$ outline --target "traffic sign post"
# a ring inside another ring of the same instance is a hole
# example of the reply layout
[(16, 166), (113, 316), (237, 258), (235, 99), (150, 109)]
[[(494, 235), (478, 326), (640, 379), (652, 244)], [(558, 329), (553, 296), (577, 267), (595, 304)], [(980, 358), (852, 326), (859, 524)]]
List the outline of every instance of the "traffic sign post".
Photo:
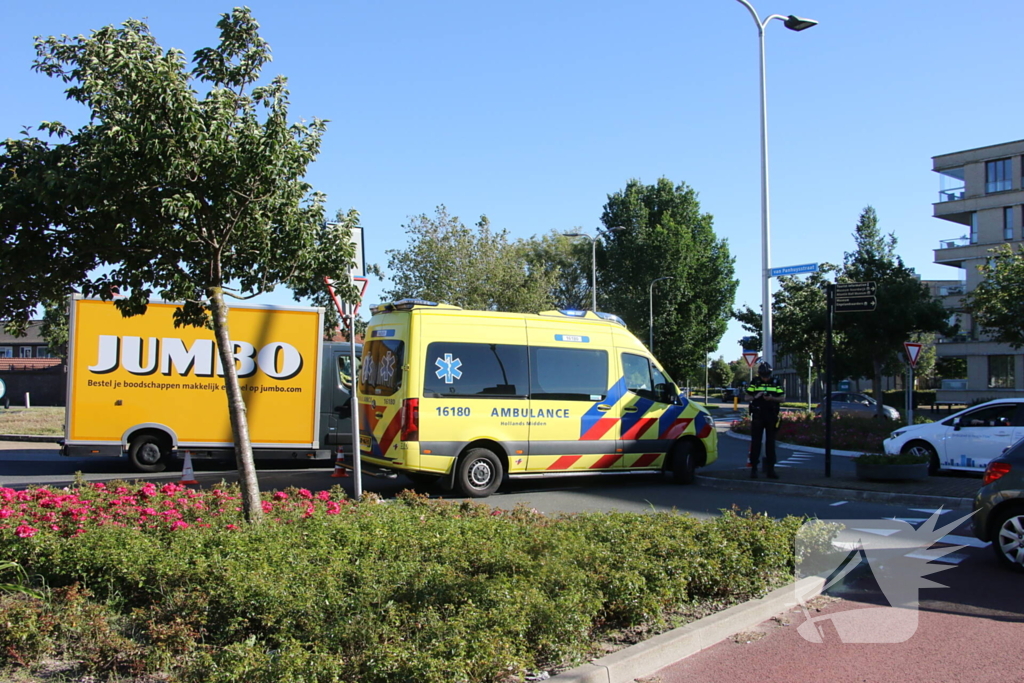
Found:
[(748, 366), (752, 368), (754, 364), (757, 360), (759, 356), (759, 353), (755, 351), (743, 351), (743, 357)]
[(906, 342), (904, 343), (908, 365), (908, 376), (906, 402), (907, 425), (913, 425), (913, 402), (914, 380), (914, 371), (922, 349), (922, 343)]

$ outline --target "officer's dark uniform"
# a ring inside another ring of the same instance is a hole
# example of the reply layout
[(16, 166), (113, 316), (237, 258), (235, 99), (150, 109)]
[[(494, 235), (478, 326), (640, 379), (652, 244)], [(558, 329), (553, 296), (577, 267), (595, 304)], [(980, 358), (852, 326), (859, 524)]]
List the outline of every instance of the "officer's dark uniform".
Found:
[[(775, 439), (778, 428), (781, 400), (784, 396), (784, 389), (779, 381), (773, 376), (771, 366), (764, 362), (759, 366), (757, 379), (746, 390), (750, 397), (749, 406), (752, 421), (750, 458), (752, 468), (751, 477), (756, 479), (763, 434), (765, 443), (765, 456), (764, 469), (767, 476), (772, 479), (779, 477), (775, 472), (776, 455), (775, 448)], [(768, 400), (769, 395), (776, 400)]]

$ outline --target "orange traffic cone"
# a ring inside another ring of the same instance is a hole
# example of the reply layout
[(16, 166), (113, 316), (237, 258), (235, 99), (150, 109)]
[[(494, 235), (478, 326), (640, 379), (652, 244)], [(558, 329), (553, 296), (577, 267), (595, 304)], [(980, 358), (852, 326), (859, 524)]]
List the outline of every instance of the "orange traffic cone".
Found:
[(343, 464), (343, 452), (341, 448), (338, 448), (336, 452), (336, 458), (334, 471), (331, 476), (334, 478), (347, 478), (350, 476)]
[(189, 484), (196, 485), (200, 483), (195, 478), (190, 451), (185, 451), (185, 458), (182, 473), (182, 477), (179, 483), (189, 485)]

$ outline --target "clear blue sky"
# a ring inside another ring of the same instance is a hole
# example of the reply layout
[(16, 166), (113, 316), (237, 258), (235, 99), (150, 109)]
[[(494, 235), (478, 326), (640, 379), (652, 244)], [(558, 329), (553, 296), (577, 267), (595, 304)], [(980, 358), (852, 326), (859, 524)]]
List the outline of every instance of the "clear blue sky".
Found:
[[(719, 235), (728, 239), (740, 281), (736, 304), (760, 305), (760, 189), (757, 31), (752, 17), (737, 0), (606, 2), (602, 0), (491, 2), (313, 1), (300, 4), (256, 1), (250, 4), (275, 55), (265, 74), (289, 77), (293, 119), (319, 117), (332, 121), (309, 181), (329, 196), (328, 212), (355, 207), (362, 215), (368, 261), (386, 265), (385, 249), (405, 245), (404, 222), (443, 203), (469, 225), (483, 214), (516, 237), (597, 226), (606, 197), (634, 177), (649, 184), (662, 176), (694, 186)], [(896, 233), (904, 260), (927, 279), (958, 279), (960, 271), (931, 263), (940, 239), (960, 236), (958, 226), (931, 217), (940, 178), (930, 170), (933, 155), (1020, 139), (1024, 93), (1016, 76), (1024, 4), (1017, 0), (991, 0), (970, 6), (950, 0), (830, 2), (757, 0), (759, 14), (795, 14), (819, 20), (819, 26), (796, 34), (774, 20), (767, 28), (773, 266), (841, 260), (862, 207), (875, 205), (884, 231)], [(82, 107), (65, 102), (62, 84), (31, 71), (33, 35), (79, 34), (130, 18), (146, 18), (161, 46), (186, 52), (217, 44), (216, 21), (231, 5), (189, 0), (151, 3), (57, 1), (6, 3), (0, 15), (0, 137), (16, 136), (23, 126), (54, 119), (76, 127), (84, 121)], [(741, 328), (733, 322), (717, 353), (738, 359)], [(379, 302), (383, 286), (372, 282), (366, 304)]]

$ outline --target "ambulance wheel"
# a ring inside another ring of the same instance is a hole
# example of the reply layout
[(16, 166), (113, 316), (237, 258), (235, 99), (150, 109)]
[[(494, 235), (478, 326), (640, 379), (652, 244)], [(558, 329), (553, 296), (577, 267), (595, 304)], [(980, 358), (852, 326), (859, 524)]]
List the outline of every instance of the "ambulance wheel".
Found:
[(673, 448), (672, 457), (672, 472), (673, 480), (678, 484), (688, 485), (694, 482), (697, 465), (697, 456), (692, 442), (688, 441), (681, 441)]
[(459, 461), (456, 477), (456, 487), (464, 495), (468, 497), (486, 497), (495, 492), (501, 484), (503, 477), (503, 467), (499, 458), (490, 450), (483, 448), (475, 448), (468, 451)]
[(158, 473), (166, 470), (169, 451), (166, 447), (166, 441), (153, 434), (146, 434), (134, 437), (129, 446), (129, 457), (131, 464), (136, 471), (143, 473)]

